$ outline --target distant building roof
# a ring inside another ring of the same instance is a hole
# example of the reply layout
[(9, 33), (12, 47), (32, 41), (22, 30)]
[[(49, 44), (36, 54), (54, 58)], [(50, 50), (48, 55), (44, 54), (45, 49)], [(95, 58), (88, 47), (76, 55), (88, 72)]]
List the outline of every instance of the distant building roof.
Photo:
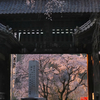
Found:
[[(55, 3), (54, 0), (51, 1), (53, 2), (50, 2), (52, 3), (48, 2), (52, 0), (36, 0), (35, 1), (34, 3), (31, 2), (34, 1), (34, 0), (0, 0), (0, 14), (19, 14), (34, 13), (45, 13), (49, 11), (55, 13), (61, 13), (59, 12), (68, 13), (79, 13), (83, 12), (82, 13), (86, 12), (86, 13), (90, 12), (88, 13), (95, 12), (100, 12), (100, 0), (62, 0), (63, 2), (63, 4), (62, 2), (60, 6), (59, 3)], [(50, 9), (47, 8), (49, 7), (45, 5), (49, 5), (48, 4), (50, 3), (51, 4), (50, 8)]]

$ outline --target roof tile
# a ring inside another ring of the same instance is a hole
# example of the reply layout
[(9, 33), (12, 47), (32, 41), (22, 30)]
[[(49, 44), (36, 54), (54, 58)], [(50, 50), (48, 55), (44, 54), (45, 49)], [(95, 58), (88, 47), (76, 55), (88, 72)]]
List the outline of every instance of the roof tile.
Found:
[[(35, 0), (35, 3), (34, 4), (30, 3), (31, 2), (26, 3), (26, 0), (0, 0), (0, 14), (14, 14), (29, 13), (45, 13), (47, 12), (47, 8), (49, 7), (44, 6), (50, 1), (52, 0)], [(63, 0), (64, 2), (63, 6), (62, 4), (60, 9), (54, 2), (53, 4), (51, 3), (52, 8), (51, 12), (54, 13), (66, 12), (67, 13), (73, 13), (73, 12), (75, 13), (80, 12), (78, 13), (85, 12), (100, 12), (100, 0)]]

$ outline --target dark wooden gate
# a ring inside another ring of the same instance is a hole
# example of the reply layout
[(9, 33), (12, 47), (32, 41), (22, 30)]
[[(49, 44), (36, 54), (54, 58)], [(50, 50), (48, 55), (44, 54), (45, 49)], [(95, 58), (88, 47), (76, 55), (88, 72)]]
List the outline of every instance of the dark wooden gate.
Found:
[[(35, 4), (33, 5), (30, 0), (29, 4), (26, 3), (26, 0), (1, 0), (0, 3), (0, 24), (0, 36), (0, 81), (1, 79), (0, 86), (0, 96), (2, 96), (2, 99), (6, 100), (10, 100), (10, 54), (15, 53), (21, 53), (19, 54), (30, 53), (32, 54), (37, 53), (84, 53), (88, 54), (88, 88), (89, 100), (92, 100), (92, 93), (94, 93), (95, 99), (96, 100), (100, 100), (100, 69), (99, 60), (100, 43), (100, 31), (99, 20), (97, 16), (93, 16), (100, 13), (100, 0), (64, 0), (64, 5), (61, 5), (65, 8), (63, 10), (53, 5), (52, 14), (52, 21), (48, 19), (46, 19), (47, 15), (44, 15), (44, 13), (47, 13), (46, 10), (45, 4), (47, 4), (48, 0), (36, 0)], [(8, 24), (11, 28), (7, 27)]]

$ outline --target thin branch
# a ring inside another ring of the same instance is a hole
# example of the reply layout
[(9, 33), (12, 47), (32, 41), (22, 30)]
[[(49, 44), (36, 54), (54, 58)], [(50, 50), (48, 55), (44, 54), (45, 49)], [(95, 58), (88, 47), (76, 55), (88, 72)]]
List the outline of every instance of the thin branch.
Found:
[(84, 73), (80, 81), (77, 85), (78, 86), (74, 86), (76, 87), (68, 92), (70, 93), (77, 89), (81, 84), (86, 73)]

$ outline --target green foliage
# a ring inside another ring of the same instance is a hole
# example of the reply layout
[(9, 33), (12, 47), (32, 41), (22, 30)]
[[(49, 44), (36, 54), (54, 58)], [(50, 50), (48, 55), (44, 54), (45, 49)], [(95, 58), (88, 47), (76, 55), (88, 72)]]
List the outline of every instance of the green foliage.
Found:
[(12, 100), (19, 100), (17, 98), (13, 96)]
[(19, 100), (14, 96), (14, 92), (12, 95), (13, 95), (12, 98), (12, 100)]

